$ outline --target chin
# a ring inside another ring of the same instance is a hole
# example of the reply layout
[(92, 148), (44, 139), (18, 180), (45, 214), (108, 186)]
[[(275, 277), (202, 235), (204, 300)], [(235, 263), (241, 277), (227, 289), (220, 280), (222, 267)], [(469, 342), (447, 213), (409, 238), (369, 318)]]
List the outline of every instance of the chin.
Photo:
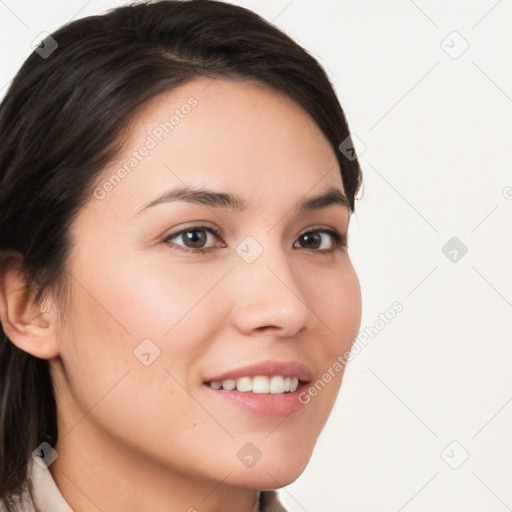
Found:
[(241, 486), (257, 490), (274, 490), (288, 485), (296, 480), (304, 471), (311, 457), (311, 453), (307, 453), (298, 454), (296, 453), (288, 458), (279, 456), (266, 459), (262, 458), (251, 468), (241, 469), (231, 475), (230, 479), (232, 484)]

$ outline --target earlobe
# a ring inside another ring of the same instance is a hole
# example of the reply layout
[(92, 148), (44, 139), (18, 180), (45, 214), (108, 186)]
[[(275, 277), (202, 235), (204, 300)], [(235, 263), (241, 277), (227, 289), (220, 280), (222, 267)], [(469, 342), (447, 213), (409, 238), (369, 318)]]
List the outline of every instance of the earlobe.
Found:
[(35, 303), (34, 297), (29, 291), (24, 273), (22, 269), (22, 256), (16, 256), (2, 261), (0, 265), (0, 320), (5, 333), (12, 343), (22, 350), (42, 359), (50, 359), (59, 355), (58, 345), (55, 333), (55, 318), (50, 303), (44, 308)]

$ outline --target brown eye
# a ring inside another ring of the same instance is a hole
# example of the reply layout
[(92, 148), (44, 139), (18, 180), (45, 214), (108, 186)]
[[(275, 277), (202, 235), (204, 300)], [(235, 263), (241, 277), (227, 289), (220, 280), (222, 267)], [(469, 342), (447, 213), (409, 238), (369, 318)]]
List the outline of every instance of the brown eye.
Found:
[[(341, 234), (336, 231), (328, 229), (318, 229), (309, 231), (302, 234), (296, 240), (302, 244), (302, 248), (316, 250), (319, 252), (332, 252), (337, 248), (347, 248), (346, 240), (346, 236)], [(330, 236), (330, 242), (328, 241)]]
[(300, 236), (299, 239), (300, 240), (304, 243), (307, 248), (311, 249), (315, 249), (320, 247), (322, 242), (322, 238), (319, 234), (318, 232), (309, 232), (311, 233), (306, 233)]
[(209, 226), (193, 226), (169, 235), (164, 241), (166, 243), (177, 249), (187, 252), (205, 252), (216, 247), (225, 247), (226, 245), (221, 240), (221, 233)]
[(182, 233), (181, 235), (185, 245), (190, 248), (202, 248), (204, 244), (205, 244), (207, 240), (207, 236), (203, 230), (190, 230)]

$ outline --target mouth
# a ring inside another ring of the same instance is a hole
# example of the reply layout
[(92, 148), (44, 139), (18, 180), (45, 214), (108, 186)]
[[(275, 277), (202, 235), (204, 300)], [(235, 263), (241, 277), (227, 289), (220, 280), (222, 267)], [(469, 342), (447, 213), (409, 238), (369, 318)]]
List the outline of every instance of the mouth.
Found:
[(312, 371), (306, 366), (300, 363), (290, 362), (266, 361), (204, 379), (203, 387), (210, 397), (236, 407), (241, 408), (250, 413), (259, 416), (278, 417), (287, 416), (302, 409), (306, 403), (300, 400), (300, 396), (309, 385), (313, 377)]

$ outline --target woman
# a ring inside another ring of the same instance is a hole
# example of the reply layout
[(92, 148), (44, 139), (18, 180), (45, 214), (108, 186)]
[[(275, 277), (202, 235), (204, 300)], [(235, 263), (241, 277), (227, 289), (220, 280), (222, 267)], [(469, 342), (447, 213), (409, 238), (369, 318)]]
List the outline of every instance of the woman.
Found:
[(3, 332), (0, 342), (1, 421), (0, 492), (3, 510), (73, 511), (284, 511), (274, 490), (293, 482), (303, 471), (335, 401), (344, 371), (340, 356), (349, 350), (360, 326), (361, 302), (359, 283), (347, 251), (347, 229), (361, 179), (359, 164), (346, 150), (350, 131), (329, 80), (318, 63), (289, 37), (248, 9), (209, 0), (136, 4), (72, 22), (52, 34), (25, 60), (0, 107), (0, 315)]

